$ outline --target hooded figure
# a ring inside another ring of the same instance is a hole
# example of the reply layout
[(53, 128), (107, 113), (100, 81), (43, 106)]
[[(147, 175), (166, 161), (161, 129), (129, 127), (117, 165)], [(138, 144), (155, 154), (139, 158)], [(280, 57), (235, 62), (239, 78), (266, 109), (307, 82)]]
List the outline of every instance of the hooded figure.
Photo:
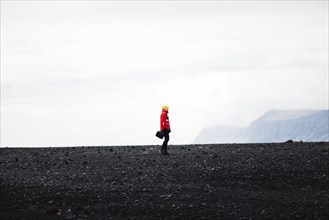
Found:
[(171, 132), (169, 119), (168, 114), (169, 107), (167, 106), (162, 106), (162, 112), (160, 118), (160, 128), (161, 132), (163, 132), (165, 138), (161, 148), (161, 154), (165, 155), (169, 155), (169, 153), (167, 151), (167, 147), (169, 139), (169, 133)]

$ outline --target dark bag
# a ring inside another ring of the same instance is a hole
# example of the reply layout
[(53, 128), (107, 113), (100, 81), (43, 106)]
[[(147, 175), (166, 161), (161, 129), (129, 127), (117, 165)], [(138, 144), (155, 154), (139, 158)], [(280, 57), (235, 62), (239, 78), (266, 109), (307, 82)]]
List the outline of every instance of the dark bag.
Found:
[(159, 131), (156, 132), (156, 137), (161, 138), (159, 139), (163, 139), (164, 136), (163, 132)]

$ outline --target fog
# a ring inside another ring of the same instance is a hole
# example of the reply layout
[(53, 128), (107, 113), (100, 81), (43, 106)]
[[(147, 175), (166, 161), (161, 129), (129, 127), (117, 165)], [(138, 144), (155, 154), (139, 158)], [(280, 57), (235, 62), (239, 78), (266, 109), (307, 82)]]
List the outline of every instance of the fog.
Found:
[(270, 109), (328, 109), (328, 1), (269, 1), (261, 2), (255, 1), (219, 2), (209, 1), (161, 1), (157, 2), (139, 1), (118, 2), (114, 1), (73, 1), (69, 2), (41, 1), (1, 1), (1, 146), (72, 146), (105, 145), (134, 145), (161, 144), (161, 140), (154, 136), (159, 127), (159, 119), (162, 105), (170, 105), (169, 114), (172, 130), (170, 144), (190, 144), (204, 127), (220, 125), (244, 127)]

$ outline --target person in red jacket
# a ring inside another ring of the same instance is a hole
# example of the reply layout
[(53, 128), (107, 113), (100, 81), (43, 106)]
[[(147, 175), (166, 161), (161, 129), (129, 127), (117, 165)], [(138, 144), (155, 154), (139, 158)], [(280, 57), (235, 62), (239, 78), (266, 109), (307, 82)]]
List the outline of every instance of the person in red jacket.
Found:
[(161, 132), (163, 132), (165, 138), (161, 148), (161, 154), (165, 155), (169, 155), (169, 153), (167, 151), (167, 147), (169, 139), (169, 133), (171, 132), (169, 119), (168, 114), (169, 107), (167, 106), (162, 106), (162, 112), (160, 118), (160, 128)]

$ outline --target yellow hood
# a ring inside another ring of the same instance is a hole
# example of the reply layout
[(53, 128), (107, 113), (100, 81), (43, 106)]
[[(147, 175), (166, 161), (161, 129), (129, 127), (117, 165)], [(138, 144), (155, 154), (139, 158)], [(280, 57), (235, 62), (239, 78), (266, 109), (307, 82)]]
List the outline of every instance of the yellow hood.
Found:
[(162, 110), (168, 111), (169, 107), (169, 106), (164, 105), (163, 107), (162, 105)]

